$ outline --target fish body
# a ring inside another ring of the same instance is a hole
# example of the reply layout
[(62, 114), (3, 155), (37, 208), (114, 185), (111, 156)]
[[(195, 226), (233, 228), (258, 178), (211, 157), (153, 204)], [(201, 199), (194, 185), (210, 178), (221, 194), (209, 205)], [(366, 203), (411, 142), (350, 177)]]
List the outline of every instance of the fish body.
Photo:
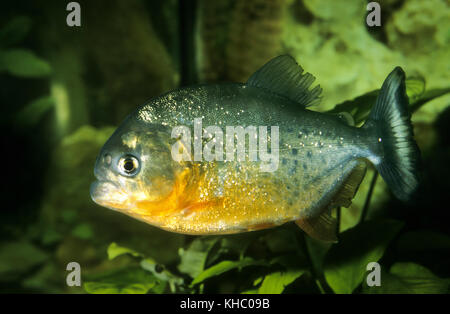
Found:
[[(404, 79), (401, 70), (394, 70), (390, 80), (382, 92), (371, 116), (363, 127), (356, 128), (337, 116), (309, 110), (305, 107), (319, 100), (320, 87), (310, 88), (314, 78), (303, 70), (287, 55), (272, 60), (252, 76), (247, 83), (214, 84), (182, 88), (165, 94), (140, 107), (125, 120), (103, 147), (97, 160), (94, 172), (98, 180), (91, 186), (91, 195), (94, 201), (103, 206), (114, 209), (166, 230), (186, 234), (226, 234), (263, 229), (294, 221), (311, 236), (326, 241), (335, 241), (335, 221), (329, 213), (333, 207), (349, 205), (365, 173), (366, 161), (375, 164), (386, 175), (388, 183), (401, 174), (406, 181), (393, 193), (406, 200), (417, 187), (416, 166), (418, 151), (413, 140), (410, 122), (405, 110)], [(174, 130), (181, 125), (191, 131), (190, 137), (182, 138)], [(239, 152), (238, 127), (246, 137)], [(205, 149), (208, 145), (215, 158), (207, 158)], [(174, 153), (183, 151), (184, 160), (174, 158)], [(393, 114), (399, 114), (393, 125), (387, 118), (396, 118)], [(395, 108), (393, 113), (383, 107)], [(397, 103), (403, 107), (397, 110)], [(262, 145), (265, 138), (267, 147)]]

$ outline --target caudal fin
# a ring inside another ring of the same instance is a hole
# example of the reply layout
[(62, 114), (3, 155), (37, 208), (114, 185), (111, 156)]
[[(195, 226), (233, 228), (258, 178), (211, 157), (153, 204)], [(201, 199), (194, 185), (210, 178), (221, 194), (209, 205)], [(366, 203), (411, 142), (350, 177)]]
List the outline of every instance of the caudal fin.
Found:
[(420, 155), (418, 147), (413, 137), (413, 131), (408, 108), (408, 100), (405, 89), (405, 75), (403, 71), (400, 67), (396, 67), (389, 75), (383, 83), (380, 93), (372, 110), (363, 128), (371, 129), (375, 136), (376, 141), (371, 148), (375, 156), (372, 161), (380, 174), (396, 197), (404, 201), (409, 200), (418, 186), (418, 166)]

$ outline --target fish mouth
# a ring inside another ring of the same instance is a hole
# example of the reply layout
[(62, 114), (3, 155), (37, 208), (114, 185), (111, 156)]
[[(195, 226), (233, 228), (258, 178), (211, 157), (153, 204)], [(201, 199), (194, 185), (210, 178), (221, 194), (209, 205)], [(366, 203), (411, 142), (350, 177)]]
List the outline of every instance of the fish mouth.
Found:
[(91, 184), (90, 189), (90, 195), (92, 200), (99, 205), (113, 209), (117, 209), (118, 205), (122, 202), (117, 202), (119, 196), (123, 195), (123, 192), (119, 189), (118, 185), (111, 181), (103, 180), (96, 180)]

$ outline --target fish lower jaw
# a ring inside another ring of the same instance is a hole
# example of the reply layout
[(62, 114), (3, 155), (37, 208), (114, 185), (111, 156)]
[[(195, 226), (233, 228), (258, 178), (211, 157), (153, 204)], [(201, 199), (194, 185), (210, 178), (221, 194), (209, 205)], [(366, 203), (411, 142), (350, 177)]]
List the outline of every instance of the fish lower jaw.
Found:
[(128, 196), (120, 190), (118, 186), (114, 183), (109, 181), (103, 181), (97, 180), (92, 183), (90, 189), (90, 194), (93, 201), (99, 205), (105, 207), (115, 210), (129, 208), (130, 206)]

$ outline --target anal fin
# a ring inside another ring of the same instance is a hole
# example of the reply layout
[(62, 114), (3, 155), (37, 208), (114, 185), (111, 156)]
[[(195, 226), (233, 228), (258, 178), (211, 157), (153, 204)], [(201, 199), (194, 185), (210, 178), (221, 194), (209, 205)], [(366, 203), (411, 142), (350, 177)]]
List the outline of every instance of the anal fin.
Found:
[(350, 172), (344, 177), (343, 182), (337, 190), (333, 191), (333, 196), (316, 211), (315, 212), (320, 214), (314, 214), (295, 220), (296, 224), (310, 236), (321, 241), (332, 242), (337, 242), (337, 222), (335, 218), (331, 216), (331, 209), (341, 206), (345, 207), (349, 207), (356, 192), (366, 172), (366, 162), (360, 159)]
[(331, 216), (331, 211), (327, 210), (320, 215), (315, 217), (311, 217), (299, 219), (294, 222), (310, 236), (316, 239), (327, 242), (337, 242), (337, 235), (336, 237), (337, 229), (337, 220)]
[(353, 197), (355, 196), (357, 190), (365, 175), (366, 171), (366, 162), (361, 159), (352, 171), (344, 181), (341, 187), (332, 199), (330, 203), (326, 208), (335, 208), (341, 206), (348, 208), (351, 205)]

